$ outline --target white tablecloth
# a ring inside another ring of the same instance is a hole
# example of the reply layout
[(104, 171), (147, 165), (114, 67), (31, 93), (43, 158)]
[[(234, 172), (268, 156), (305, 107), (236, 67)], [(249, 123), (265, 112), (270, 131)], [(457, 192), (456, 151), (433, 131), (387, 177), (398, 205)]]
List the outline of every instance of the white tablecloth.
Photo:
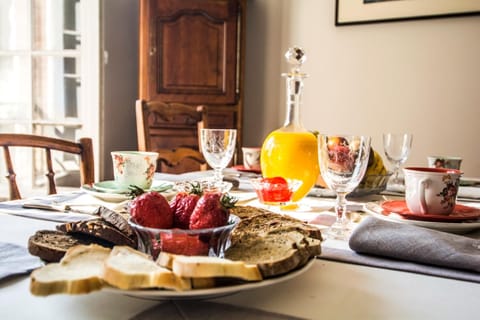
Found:
[[(478, 297), (480, 297), (480, 284), (471, 282), (454, 280), (411, 273), (317, 259), (309, 270), (295, 278), (281, 283), (212, 300), (219, 303), (224, 303), (248, 309), (236, 309), (251, 315), (243, 318), (255, 318), (256, 310), (272, 312), (269, 316), (280, 318), (296, 317), (310, 319), (478, 319)], [(0, 319), (126, 319), (131, 318), (146, 319), (153, 314), (158, 318), (162, 316), (157, 305), (162, 302), (134, 298), (127, 295), (102, 291), (80, 296), (62, 295), (55, 295), (47, 297), (36, 297), (29, 294), (29, 276), (17, 276), (0, 282)], [(21, 217), (2, 213), (0, 208), (0, 241), (26, 246), (28, 237), (40, 229), (53, 229), (57, 222)], [(331, 199), (318, 199), (312, 198), (309, 204), (318, 208), (320, 212), (328, 209)], [(233, 316), (219, 314), (217, 318), (227, 317), (237, 319)], [(223, 312), (228, 313), (229, 308), (218, 308)], [(183, 308), (188, 308), (188, 304), (183, 304)]]

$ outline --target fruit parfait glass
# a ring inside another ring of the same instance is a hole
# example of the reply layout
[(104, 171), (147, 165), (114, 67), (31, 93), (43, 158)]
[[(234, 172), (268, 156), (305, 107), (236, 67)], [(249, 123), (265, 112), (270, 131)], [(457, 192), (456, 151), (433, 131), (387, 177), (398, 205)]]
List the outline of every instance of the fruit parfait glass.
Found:
[(259, 178), (249, 179), (255, 191), (260, 202), (268, 207), (273, 206), (279, 207), (280, 209), (284, 208), (288, 208), (292, 201), (294, 193), (301, 187), (303, 181), (295, 179), (288, 179), (281, 177), (272, 177), (270, 178), (263, 177)]

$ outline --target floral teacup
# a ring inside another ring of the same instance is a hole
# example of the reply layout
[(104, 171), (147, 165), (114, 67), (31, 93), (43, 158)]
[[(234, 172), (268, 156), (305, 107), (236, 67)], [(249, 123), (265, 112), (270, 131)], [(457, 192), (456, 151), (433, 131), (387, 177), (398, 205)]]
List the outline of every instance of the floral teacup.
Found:
[(449, 215), (454, 209), (458, 192), (460, 177), (463, 173), (457, 169), (434, 168), (414, 167), (404, 168), (405, 182), (405, 196), (407, 206), (412, 213)]
[(113, 151), (111, 153), (112, 157), (115, 181), (119, 187), (127, 188), (130, 186), (136, 186), (144, 189), (148, 189), (151, 187), (157, 163), (158, 153), (154, 152), (128, 151)]

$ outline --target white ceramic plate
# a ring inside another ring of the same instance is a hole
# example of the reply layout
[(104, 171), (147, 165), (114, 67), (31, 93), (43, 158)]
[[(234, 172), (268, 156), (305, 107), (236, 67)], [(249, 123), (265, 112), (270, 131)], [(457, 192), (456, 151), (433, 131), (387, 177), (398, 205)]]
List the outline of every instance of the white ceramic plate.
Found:
[(299, 269), (282, 276), (261, 281), (235, 285), (205, 289), (199, 289), (187, 291), (157, 290), (123, 290), (110, 287), (107, 287), (101, 290), (109, 292), (118, 293), (133, 297), (151, 300), (164, 300), (171, 299), (178, 300), (205, 299), (216, 298), (229, 295), (243, 291), (255, 289), (268, 286), (289, 280), (298, 276), (308, 270), (314, 263), (316, 259), (312, 258), (306, 265)]
[[(125, 193), (118, 193), (118, 190), (116, 189), (109, 193), (106, 188), (110, 183), (110, 181), (103, 183), (97, 183), (92, 186), (84, 185), (80, 188), (87, 193), (101, 200), (108, 202), (121, 202), (130, 199), (129, 195)], [(173, 187), (173, 183), (165, 181), (155, 180), (154, 179), (151, 190), (156, 190), (154, 189), (163, 185), (168, 184)], [(176, 191), (171, 188), (161, 193), (168, 199), (169, 199), (175, 195)], [(98, 189), (94, 186), (99, 184), (105, 187)]]
[(389, 216), (382, 214), (383, 210), (380, 204), (371, 202), (366, 204), (365, 204), (364, 208), (366, 212), (380, 219), (400, 223), (410, 224), (451, 233), (462, 234), (467, 233), (473, 230), (480, 228), (480, 219), (472, 222), (438, 222), (424, 221), (409, 219), (405, 219), (399, 215), (393, 213), (388, 215)]

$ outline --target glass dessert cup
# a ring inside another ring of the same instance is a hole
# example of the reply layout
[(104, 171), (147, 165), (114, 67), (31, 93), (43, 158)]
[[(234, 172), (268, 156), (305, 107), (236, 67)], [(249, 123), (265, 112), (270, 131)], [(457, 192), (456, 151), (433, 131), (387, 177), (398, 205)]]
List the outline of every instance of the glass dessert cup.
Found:
[(296, 179), (285, 179), (281, 177), (275, 177), (271, 178), (259, 178), (249, 179), (256, 193), (260, 203), (264, 205), (268, 208), (272, 206), (282, 209), (289, 209), (294, 208), (298, 205), (292, 201), (294, 194), (301, 186), (303, 182)]

